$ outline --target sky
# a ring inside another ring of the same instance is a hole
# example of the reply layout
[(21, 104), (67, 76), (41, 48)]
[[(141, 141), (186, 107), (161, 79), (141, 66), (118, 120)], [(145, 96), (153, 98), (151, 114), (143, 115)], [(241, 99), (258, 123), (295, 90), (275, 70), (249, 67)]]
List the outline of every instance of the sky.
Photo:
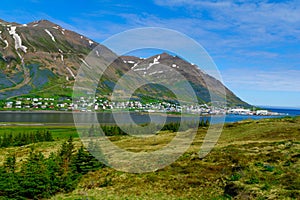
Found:
[(260, 105), (294, 107), (300, 107), (300, 0), (225, 0), (221, 1), (215, 0), (125, 0), (121, 1), (111, 0), (93, 0), (85, 1), (81, 0), (65, 1), (54, 0), (50, 1), (40, 0), (2, 0), (0, 8), (0, 19), (10, 22), (27, 23), (42, 19), (47, 19), (60, 25), (84, 35), (100, 43), (113, 35), (133, 28), (152, 27), (159, 27), (172, 29), (181, 32), (201, 44), (217, 65), (225, 85), (243, 100), (253, 105)]

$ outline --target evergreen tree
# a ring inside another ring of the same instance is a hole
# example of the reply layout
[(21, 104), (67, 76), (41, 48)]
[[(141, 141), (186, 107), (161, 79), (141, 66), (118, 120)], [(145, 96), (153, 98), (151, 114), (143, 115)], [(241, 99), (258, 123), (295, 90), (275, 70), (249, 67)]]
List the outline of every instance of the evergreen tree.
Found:
[(60, 191), (62, 190), (61, 185), (60, 174), (61, 176), (59, 162), (55, 153), (51, 153), (49, 157), (46, 161), (47, 171), (49, 178), (50, 184), (51, 182), (50, 189), (50, 195), (54, 195), (55, 193)]
[(207, 127), (210, 125), (209, 119), (206, 119), (205, 124), (204, 126)]
[(19, 174), (15, 172), (14, 173), (8, 172), (6, 167), (2, 166), (0, 166), (0, 177), (1, 175), (0, 182), (0, 196), (4, 197), (4, 199), (22, 199), (21, 193), (19, 192), (22, 190), (19, 183)]
[(95, 170), (103, 167), (104, 165), (100, 162), (91, 154), (87, 151), (85, 150), (83, 146), (81, 146), (78, 150), (73, 160), (72, 159), (72, 164), (73, 170), (77, 173), (81, 174), (85, 174), (90, 171), (94, 171)]
[(54, 140), (50, 131), (46, 131), (45, 136), (45, 141), (54, 141)]
[(5, 132), (3, 136), (1, 147), (8, 147), (9, 145), (8, 136), (7, 138), (7, 133)]
[(8, 156), (5, 161), (4, 166), (7, 172), (10, 173), (15, 173), (16, 167), (16, 158), (15, 154)]
[(21, 193), (23, 197), (34, 199), (38, 199), (48, 197), (50, 197), (51, 191), (50, 192), (51, 187), (51, 183), (46, 164), (45, 159), (42, 153), (39, 152), (37, 153), (32, 150), (31, 150), (30, 154), (26, 162), (23, 164), (20, 172), (21, 176), (20, 185), (22, 189)]
[(73, 139), (74, 138), (70, 137), (67, 142), (64, 142), (61, 147), (61, 148), (58, 153), (58, 157), (59, 163), (61, 169), (60, 172), (62, 180), (63, 185), (61, 186), (66, 190), (64, 191), (69, 191), (73, 188), (74, 184), (72, 180), (72, 176), (70, 168), (72, 156), (74, 149)]
[(199, 126), (202, 127), (204, 127), (205, 126), (204, 119), (202, 118)]

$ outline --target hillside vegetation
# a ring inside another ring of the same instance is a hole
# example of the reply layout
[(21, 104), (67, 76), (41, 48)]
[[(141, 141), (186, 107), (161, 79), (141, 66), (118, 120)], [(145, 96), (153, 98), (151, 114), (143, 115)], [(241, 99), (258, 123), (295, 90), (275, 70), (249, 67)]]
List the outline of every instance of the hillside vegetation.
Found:
[[(226, 124), (216, 147), (203, 160), (197, 156), (207, 129), (206, 127), (199, 128), (197, 136), (188, 150), (175, 162), (169, 166), (152, 173), (134, 174), (120, 172), (108, 167), (92, 170), (79, 176), (72, 191), (58, 193), (50, 199), (300, 199), (300, 118), (290, 118), (266, 119), (258, 121), (251, 120)], [(55, 141), (49, 142), (40, 142), (19, 147), (0, 148), (1, 162), (3, 166), (7, 157), (15, 152), (17, 167), (16, 171), (20, 170), (20, 165), (30, 158), (29, 153), (34, 145), (35, 152), (41, 152), (47, 157), (53, 152), (57, 152), (70, 135), (74, 136), (74, 149), (80, 149), (80, 142), (73, 127), (47, 127)], [(174, 137), (175, 133), (168, 131), (163, 131), (152, 137), (146, 138), (136, 138), (124, 135), (108, 136), (115, 144), (130, 151), (152, 151), (163, 147)], [(19, 128), (9, 127), (5, 130), (13, 130), (18, 133)], [(5, 128), (1, 127), (0, 134), (4, 133)], [(0, 196), (3, 191), (0, 187)], [(65, 130), (65, 136), (62, 135)]]

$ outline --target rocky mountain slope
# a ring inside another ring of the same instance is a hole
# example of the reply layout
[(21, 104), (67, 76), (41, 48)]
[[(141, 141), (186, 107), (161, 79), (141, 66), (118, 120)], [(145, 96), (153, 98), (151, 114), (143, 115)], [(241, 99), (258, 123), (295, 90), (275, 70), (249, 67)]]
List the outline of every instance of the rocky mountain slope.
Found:
[[(30, 94), (35, 95), (71, 95), (72, 91), (72, 87), (78, 70), (87, 55), (99, 44), (86, 37), (64, 28), (47, 20), (42, 20), (26, 24), (10, 23), (0, 20), (0, 99), (5, 99), (17, 96)], [(200, 102), (210, 102), (210, 96), (208, 88), (212, 89), (210, 94), (220, 100), (225, 98), (221, 91), (225, 88), (227, 102), (232, 105), (248, 105), (233, 94), (230, 90), (223, 86), (221, 82), (199, 70), (197, 66), (193, 65), (178, 57), (164, 53), (145, 59), (143, 59), (132, 56), (122, 56), (115, 60), (106, 71), (104, 76), (100, 81), (98, 85), (98, 93), (102, 96), (109, 96), (115, 84), (120, 78), (124, 74), (129, 71), (139, 71), (144, 76), (155, 76), (167, 81), (168, 77), (172, 76), (172, 70), (179, 72), (190, 82)], [(156, 85), (148, 85), (135, 92), (135, 98), (166, 98), (170, 100), (174, 98), (167, 89)], [(169, 66), (169, 71), (158, 69), (162, 65)], [(101, 45), (102, 50), (114, 54), (110, 50)]]

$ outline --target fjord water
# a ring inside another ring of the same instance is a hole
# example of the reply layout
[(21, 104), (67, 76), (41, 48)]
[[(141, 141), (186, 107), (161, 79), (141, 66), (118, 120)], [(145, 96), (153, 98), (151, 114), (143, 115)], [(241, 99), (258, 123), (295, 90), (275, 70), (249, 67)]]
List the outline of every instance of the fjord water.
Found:
[[(69, 112), (7, 112), (0, 112), (0, 123), (6, 122), (23, 123), (49, 123), (70, 124), (74, 123), (73, 114)], [(253, 119), (255, 120), (264, 118), (277, 117), (283, 117), (281, 116), (260, 116), (238, 115), (227, 115), (224, 122), (235, 122), (248, 119)], [(131, 117), (133, 121), (139, 124), (148, 123), (150, 119), (148, 115), (135, 112), (131, 112)], [(97, 113), (97, 116), (99, 123), (107, 124), (111, 124), (115, 123), (113, 115), (110, 113)], [(300, 115), (300, 109), (285, 109), (271, 108), (267, 109), (274, 112), (283, 113), (287, 116), (296, 116)], [(75, 113), (79, 118), (81, 122), (85, 123), (89, 123), (91, 119), (91, 113)], [(180, 116), (172, 115), (167, 117), (166, 122), (175, 122), (180, 121)], [(129, 123), (128, 117), (123, 113), (118, 113), (117, 116), (121, 119), (122, 123)], [(160, 114), (153, 114), (152, 112), (151, 117), (156, 119), (154, 121), (164, 121), (165, 117)], [(217, 123), (222, 122), (222, 117), (212, 116), (217, 119), (213, 121)], [(184, 117), (184, 120), (192, 120), (196, 118), (189, 116), (191, 117)], [(203, 116), (201, 118), (210, 120), (210, 117)]]

